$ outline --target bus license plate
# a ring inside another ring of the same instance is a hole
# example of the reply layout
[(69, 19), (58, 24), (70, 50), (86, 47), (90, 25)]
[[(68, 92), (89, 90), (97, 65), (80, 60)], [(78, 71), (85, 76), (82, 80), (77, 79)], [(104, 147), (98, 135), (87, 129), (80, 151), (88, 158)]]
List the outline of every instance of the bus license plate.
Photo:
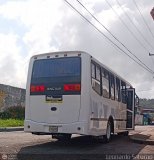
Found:
[(58, 126), (49, 126), (49, 132), (53, 133), (57, 133), (58, 131)]
[(56, 96), (46, 95), (46, 102), (49, 103), (62, 103), (62, 99), (63, 101), (62, 96)]

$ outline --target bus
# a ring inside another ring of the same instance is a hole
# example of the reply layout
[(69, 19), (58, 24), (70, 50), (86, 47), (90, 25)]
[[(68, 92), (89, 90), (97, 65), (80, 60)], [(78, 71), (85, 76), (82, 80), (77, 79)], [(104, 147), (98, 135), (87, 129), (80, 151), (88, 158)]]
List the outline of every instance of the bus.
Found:
[(123, 134), (128, 135), (129, 130), (134, 129), (134, 117), (135, 95), (135, 90), (133, 86), (113, 71), (104, 65), (88, 53), (81, 51), (66, 51), (64, 52), (56, 52), (34, 55), (30, 60), (26, 89), (26, 103), (25, 112), (24, 131), (27, 132), (38, 135), (52, 135), (52, 138), (55, 138), (59, 140), (69, 140), (72, 134), (95, 136), (101, 141), (109, 142), (111, 138), (112, 134)]

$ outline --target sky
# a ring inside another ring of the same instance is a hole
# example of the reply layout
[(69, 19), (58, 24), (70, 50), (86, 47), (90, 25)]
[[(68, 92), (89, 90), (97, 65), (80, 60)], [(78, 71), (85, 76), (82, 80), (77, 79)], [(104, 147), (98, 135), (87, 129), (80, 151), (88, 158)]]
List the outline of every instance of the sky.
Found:
[[(81, 50), (87, 52), (132, 84), (136, 91), (137, 95), (141, 98), (154, 98), (154, 74), (151, 73), (144, 69), (125, 54), (118, 49), (92, 26), (70, 7), (64, 0), (0, 0), (0, 75), (0, 83), (23, 88), (26, 88), (26, 83), (29, 60), (31, 56), (35, 54), (58, 51)], [(154, 21), (149, 13), (154, 6), (154, 0), (80, 0), (89, 11), (121, 42), (141, 61), (154, 71), (154, 56), (149, 56), (149, 52), (154, 54)], [(69, 2), (104, 34), (126, 52), (131, 54), (121, 45), (97, 22), (92, 18), (76, 0), (68, 0)], [(137, 8), (134, 2), (136, 2)], [(141, 15), (139, 12), (140, 9)]]

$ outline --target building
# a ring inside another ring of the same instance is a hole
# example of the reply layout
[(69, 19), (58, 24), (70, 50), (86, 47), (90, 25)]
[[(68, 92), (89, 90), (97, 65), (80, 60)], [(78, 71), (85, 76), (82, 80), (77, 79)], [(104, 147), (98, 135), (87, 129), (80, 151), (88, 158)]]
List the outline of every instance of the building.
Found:
[(135, 115), (135, 124), (138, 125), (143, 125), (141, 124), (145, 125), (150, 124), (150, 120), (151, 122), (154, 121), (154, 108), (146, 108), (142, 106), (138, 106), (137, 109), (137, 111)]
[(11, 86), (2, 84), (0, 84), (0, 111), (2, 111), (9, 107), (17, 106), (21, 106), (24, 107), (25, 105), (25, 98), (26, 90), (24, 89)]
[(139, 105), (135, 107), (135, 125), (143, 125), (143, 117), (142, 113), (143, 107)]

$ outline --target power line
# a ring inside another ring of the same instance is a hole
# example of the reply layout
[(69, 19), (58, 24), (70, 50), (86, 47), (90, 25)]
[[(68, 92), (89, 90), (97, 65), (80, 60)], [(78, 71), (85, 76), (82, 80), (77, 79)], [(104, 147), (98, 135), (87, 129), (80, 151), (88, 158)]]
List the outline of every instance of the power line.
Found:
[(91, 12), (78, 0), (75, 0), (91, 15), (104, 29), (105, 27), (105, 30), (107, 30), (111, 36), (123, 46), (128, 52), (132, 55), (143, 65), (149, 69), (153, 72), (148, 66), (144, 63), (134, 54), (122, 43), (119, 39), (115, 36), (114, 35), (109, 29), (106, 29), (108, 28), (104, 26)]
[(142, 18), (142, 19), (144, 22), (147, 28), (151, 34), (151, 35), (154, 39), (154, 35), (146, 21), (139, 8), (137, 5), (136, 1), (134, 0), (133, 1), (138, 11)]
[(92, 26), (101, 34), (110, 42), (114, 45), (114, 47), (118, 48), (119, 50), (125, 54), (139, 65), (147, 71), (152, 74), (154, 74), (154, 72), (150, 69), (147, 67), (146, 67), (138, 62), (137, 60), (132, 57), (126, 52), (122, 49), (115, 43), (109, 38), (100, 30), (92, 23), (85, 17), (84, 16), (84, 15), (79, 12), (75, 7), (66, 0), (63, 0), (73, 9), (84, 19)]
[(147, 90), (140, 90), (135, 92), (145, 92), (154, 91), (154, 89), (149, 89)]
[(118, 0), (116, 0), (117, 3), (124, 13), (131, 23), (135, 28), (144, 40), (153, 50), (154, 48), (151, 44), (145, 37), (136, 25), (132, 20), (130, 17), (127, 13), (126, 11), (125, 13), (125, 11)]
[[(148, 30), (151, 34), (151, 35), (154, 39), (154, 35), (146, 21), (139, 8), (135, 0), (133, 0), (134, 3), (142, 19)], [(154, 61), (152, 57), (151, 58), (153, 65), (154, 63)]]
[(136, 36), (128, 27), (127, 25), (123, 20), (117, 13), (116, 11), (112, 6), (107, 0), (105, 0), (106, 2), (110, 7), (119, 19), (121, 22), (127, 29), (132, 35), (136, 40), (137, 42), (138, 40), (138, 42), (145, 50), (146, 52), (147, 50), (148, 54), (150, 53), (144, 45)]
[[(140, 35), (149, 46), (153, 49), (154, 49), (154, 48), (151, 44), (145, 37), (142, 33), (138, 28), (135, 23), (134, 23), (130, 17), (127, 13), (126, 11), (125, 13), (125, 11), (118, 0), (116, 0), (117, 3), (124, 13), (131, 23), (133, 25)], [(151, 59), (154, 66), (154, 61), (152, 56)], [(150, 52), (149, 51), (149, 53), (150, 53)]]

